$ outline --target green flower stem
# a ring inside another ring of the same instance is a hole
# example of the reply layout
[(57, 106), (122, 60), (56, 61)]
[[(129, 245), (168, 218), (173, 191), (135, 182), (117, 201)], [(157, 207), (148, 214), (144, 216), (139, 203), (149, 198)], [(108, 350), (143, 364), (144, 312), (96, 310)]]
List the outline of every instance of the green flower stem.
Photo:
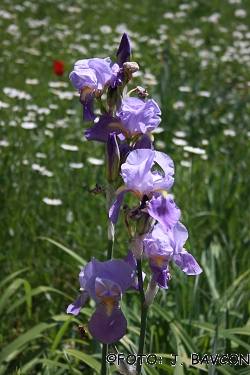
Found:
[(102, 114), (107, 114), (107, 111), (104, 107), (102, 103), (101, 97), (97, 97), (96, 100), (98, 104)]
[(108, 352), (108, 344), (103, 344), (102, 350), (102, 354), (101, 369), (100, 375), (107, 375), (107, 363), (106, 359)]
[(113, 255), (114, 236), (114, 226), (110, 219), (108, 219), (108, 245), (107, 260), (108, 260), (112, 259)]
[[(114, 237), (115, 232), (113, 223), (112, 223), (110, 219), (108, 219), (108, 243), (107, 260), (108, 260), (112, 259), (113, 255)], [(108, 352), (108, 344), (103, 344), (102, 350), (102, 354), (101, 369), (100, 375), (107, 375), (108, 373), (108, 365), (106, 359)], [(107, 191), (106, 202), (106, 206), (108, 212), (111, 206), (114, 199), (114, 194), (113, 192), (114, 188), (109, 183), (109, 187)]]
[[(141, 286), (140, 290), (141, 302), (141, 319), (140, 338), (138, 352), (138, 354), (143, 354), (144, 348), (147, 320), (147, 315), (148, 307), (144, 306), (145, 298), (143, 287), (142, 269), (141, 264), (141, 260), (137, 261), (137, 266), (139, 285)], [(142, 365), (140, 362), (140, 358), (138, 358), (136, 368), (137, 369), (139, 375), (141, 373), (141, 369)]]

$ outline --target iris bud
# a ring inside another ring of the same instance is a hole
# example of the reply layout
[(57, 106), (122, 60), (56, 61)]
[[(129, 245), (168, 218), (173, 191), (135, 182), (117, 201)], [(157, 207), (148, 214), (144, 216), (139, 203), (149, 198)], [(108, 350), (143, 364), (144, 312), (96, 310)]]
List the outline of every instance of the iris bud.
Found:
[(149, 283), (147, 287), (147, 289), (145, 295), (145, 301), (143, 305), (146, 306), (147, 306), (151, 305), (159, 289), (159, 287), (154, 279), (151, 274)]
[(116, 137), (116, 133), (115, 132), (109, 134), (106, 150), (105, 156), (106, 162), (106, 178), (109, 183), (112, 183), (116, 181), (118, 176), (120, 160), (120, 155), (119, 148)]
[(137, 233), (141, 235), (146, 234), (149, 232), (153, 225), (155, 221), (149, 214), (145, 213), (137, 220), (136, 231)]

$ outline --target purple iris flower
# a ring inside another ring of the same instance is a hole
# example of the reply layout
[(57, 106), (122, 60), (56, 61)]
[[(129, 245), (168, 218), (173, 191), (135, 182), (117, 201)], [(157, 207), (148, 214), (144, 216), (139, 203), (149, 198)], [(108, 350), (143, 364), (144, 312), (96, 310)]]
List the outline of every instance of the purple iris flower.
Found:
[(113, 73), (111, 66), (112, 63), (109, 57), (103, 59), (97, 58), (85, 59), (77, 61), (74, 66), (74, 70), (70, 73), (69, 77), (73, 87), (79, 90), (80, 94), (80, 101), (83, 106), (83, 121), (93, 121), (96, 117), (93, 111), (94, 109), (94, 96), (101, 96), (110, 83), (110, 79)]
[(95, 340), (102, 343), (113, 343), (120, 340), (126, 333), (127, 324), (126, 319), (121, 310), (119, 303), (123, 296), (126, 290), (133, 286), (135, 282), (135, 269), (127, 262), (120, 260), (110, 260), (105, 262), (101, 262), (96, 259), (92, 258), (91, 262), (84, 266), (79, 275), (79, 280), (82, 292), (73, 303), (68, 306), (67, 313), (78, 315), (81, 309), (89, 296), (99, 304), (96, 310), (92, 316), (88, 324), (89, 331)]
[(117, 115), (122, 125), (123, 130), (131, 136), (136, 133), (144, 134), (148, 131), (152, 131), (158, 126), (161, 121), (161, 119), (158, 115), (162, 114), (161, 113), (160, 109), (156, 102), (152, 99), (150, 99), (146, 102), (138, 98), (132, 97), (128, 97), (123, 100), (120, 108)]
[(76, 62), (74, 66), (74, 70), (70, 73), (69, 77), (73, 87), (79, 90), (80, 94), (80, 101), (83, 106), (83, 121), (94, 121), (96, 117), (93, 111), (94, 109), (94, 97), (101, 97), (110, 84), (114, 87), (121, 84), (124, 75), (120, 71), (122, 64), (128, 60), (131, 53), (130, 43), (127, 34), (124, 34), (121, 41), (117, 54), (118, 63), (113, 63), (109, 57), (103, 59), (99, 58), (82, 59)]
[[(170, 189), (174, 182), (173, 173), (174, 175), (174, 165), (172, 159), (167, 155), (161, 152), (148, 149), (138, 149), (131, 152), (128, 156), (125, 163), (121, 167), (121, 175), (126, 185), (118, 188), (116, 192), (117, 199), (110, 209), (109, 216), (114, 225), (117, 223), (118, 217), (121, 204), (125, 193), (130, 192), (134, 194), (139, 201), (146, 203), (145, 211), (152, 217), (160, 222), (166, 230), (172, 228), (177, 222), (181, 215), (181, 211), (176, 205), (173, 200), (167, 192)], [(150, 170), (156, 163), (161, 167), (164, 172), (164, 177), (161, 172), (156, 170), (152, 171)]]
[(79, 90), (83, 90), (88, 87), (94, 91), (100, 90), (101, 92), (109, 82), (112, 72), (111, 65), (112, 63), (109, 57), (104, 59), (98, 58), (85, 59), (77, 61), (74, 66), (74, 70), (70, 73), (69, 77), (73, 87)]
[(178, 221), (175, 226), (167, 231), (159, 224), (155, 225), (154, 229), (147, 236), (144, 240), (144, 252), (149, 261), (149, 264), (153, 273), (153, 278), (161, 288), (168, 288), (167, 283), (169, 272), (168, 266), (170, 260), (173, 260), (175, 264), (179, 267), (188, 275), (196, 275), (201, 273), (202, 271), (200, 267), (192, 255), (187, 252), (183, 247), (188, 237), (188, 232), (185, 226)]
[(101, 116), (98, 122), (84, 132), (87, 140), (94, 140), (102, 142), (107, 142), (109, 133), (114, 132), (118, 135), (122, 135), (129, 140), (133, 137), (137, 137), (141, 134), (147, 134), (156, 128), (159, 124), (161, 120), (159, 116), (161, 113), (160, 109), (156, 102), (152, 99), (150, 99), (146, 102), (140, 99), (133, 97), (128, 97), (123, 100), (119, 110), (117, 113), (118, 119), (107, 114)]

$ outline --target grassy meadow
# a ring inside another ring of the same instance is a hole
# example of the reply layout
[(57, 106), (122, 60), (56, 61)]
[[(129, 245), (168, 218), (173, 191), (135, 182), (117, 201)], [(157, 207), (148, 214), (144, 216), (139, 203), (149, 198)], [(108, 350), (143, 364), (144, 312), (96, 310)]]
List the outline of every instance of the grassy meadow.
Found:
[[(188, 276), (172, 264), (168, 291), (161, 289), (149, 311), (144, 354), (155, 353), (162, 358), (154, 365), (143, 365), (143, 375), (171, 374), (182, 375), (249, 374), (250, 356), (250, 215), (249, 198), (250, 176), (250, 45), (250, 0), (186, 0), (136, 1), (44, 0), (30, 1), (2, 0), (0, 7), (0, 253), (0, 375), (81, 375), (97, 374), (100, 370), (101, 346), (91, 338), (84, 340), (78, 334), (77, 327), (87, 323), (96, 306), (90, 299), (77, 317), (66, 314), (66, 308), (76, 297), (79, 289), (78, 272), (93, 256), (102, 261), (106, 260), (107, 246), (107, 214), (105, 208), (105, 195), (93, 196), (87, 192), (98, 182), (105, 186), (104, 161), (105, 145), (86, 141), (82, 131), (90, 125), (82, 123), (82, 110), (77, 93), (71, 86), (68, 76), (76, 61), (85, 58), (110, 56), (113, 62), (123, 31), (130, 36), (133, 58), (141, 67), (129, 84), (129, 90), (138, 85), (148, 88), (149, 97), (156, 100), (162, 111), (162, 121), (155, 135), (154, 149), (167, 153), (175, 162), (175, 182), (171, 192), (182, 212), (181, 220), (190, 231), (186, 249), (193, 254), (204, 271), (198, 277)], [(140, 302), (136, 292), (128, 291), (120, 304), (128, 322), (127, 333), (117, 346), (119, 352), (127, 354), (136, 352), (139, 339), (140, 321)], [(128, 240), (120, 217), (116, 229), (114, 258), (123, 258), (128, 250)], [(233, 355), (231, 363), (213, 365), (202, 357), (217, 354)], [(57, 59), (65, 62), (65, 72), (61, 77), (54, 74), (53, 63)], [(191, 364), (191, 353), (198, 353), (201, 363)], [(179, 354), (177, 366), (171, 366), (172, 354)], [(237, 361), (241, 353), (248, 360), (248, 364)], [(110, 374), (119, 374), (111, 364)], [(149, 278), (149, 270), (145, 260), (144, 269)]]

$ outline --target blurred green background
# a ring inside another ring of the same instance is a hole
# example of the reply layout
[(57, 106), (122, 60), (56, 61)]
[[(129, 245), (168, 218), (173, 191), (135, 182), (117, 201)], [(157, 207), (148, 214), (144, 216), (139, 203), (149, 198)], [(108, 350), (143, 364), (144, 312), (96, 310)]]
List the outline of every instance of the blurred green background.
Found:
[[(231, 365), (211, 365), (210, 361), (191, 365), (191, 353), (198, 353), (200, 361), (205, 354), (242, 354), (245, 359), (250, 351), (249, 259), (250, 113), (249, 93), (250, 79), (250, 31), (249, 26), (250, 4), (248, 0), (147, 1), (64, 1), (42, 0), (32, 1), (2, 0), (0, 7), (0, 232), (1, 289), (0, 300), (0, 375), (22, 374), (26, 375), (95, 374), (100, 367), (101, 346), (93, 340), (82, 340), (77, 331), (78, 324), (86, 324), (94, 309), (94, 303), (88, 302), (77, 318), (65, 314), (66, 308), (79, 292), (78, 275), (80, 268), (94, 256), (104, 261), (107, 250), (107, 219), (104, 196), (91, 197), (88, 192), (98, 182), (105, 185), (103, 159), (105, 146), (84, 140), (83, 130), (90, 125), (82, 123), (82, 108), (68, 78), (75, 62), (84, 58), (110, 56), (113, 62), (123, 31), (130, 36), (134, 60), (141, 67), (129, 85), (129, 90), (138, 85), (148, 88), (150, 98), (155, 98), (162, 111), (160, 131), (155, 134), (155, 148), (168, 154), (175, 162), (175, 183), (171, 191), (183, 213), (181, 220), (190, 231), (186, 247), (195, 257), (204, 270), (199, 277), (187, 276), (176, 267), (171, 268), (172, 278), (167, 291), (161, 289), (149, 311), (145, 353), (155, 353), (162, 357), (162, 363), (144, 366), (144, 374), (249, 374), (249, 367), (233, 359)], [(128, 292), (120, 305), (128, 321), (127, 333), (118, 345), (118, 350), (126, 355), (137, 350), (140, 325), (140, 302), (136, 292)], [(114, 257), (123, 259), (128, 249), (128, 240), (120, 218), (117, 225)], [(62, 76), (57, 76), (52, 68), (55, 60), (64, 60), (66, 69)], [(183, 365), (170, 366), (173, 353), (178, 353)], [(112, 365), (109, 373), (118, 374)], [(145, 271), (150, 272), (145, 261)]]

